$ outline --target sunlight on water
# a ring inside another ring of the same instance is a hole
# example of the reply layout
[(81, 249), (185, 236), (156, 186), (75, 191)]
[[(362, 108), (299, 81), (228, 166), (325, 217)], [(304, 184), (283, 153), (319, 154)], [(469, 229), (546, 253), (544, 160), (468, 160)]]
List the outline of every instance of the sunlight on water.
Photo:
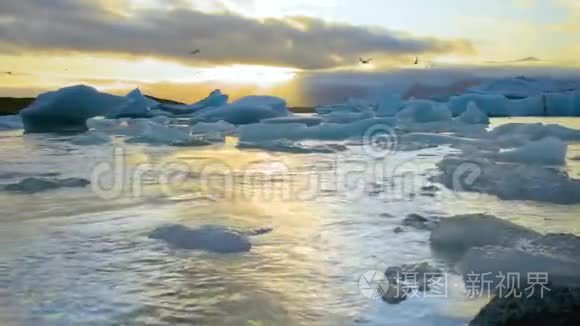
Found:
[[(407, 193), (399, 179), (407, 172), (414, 172), (418, 184), (427, 184), (428, 173), (448, 150), (435, 148), (414, 152), (398, 152), (381, 161), (370, 159), (356, 146), (350, 146), (346, 153), (300, 155), (236, 149), (234, 139), (224, 145), (196, 148), (131, 145), (122, 149), (121, 160), (115, 161), (114, 146), (82, 147), (71, 145), (65, 136), (21, 136), (20, 132), (2, 132), (0, 136), (1, 152), (0, 183), (7, 184), (28, 177), (51, 173), (64, 177), (90, 177), (97, 164), (111, 164), (111, 171), (123, 170), (122, 180), (104, 178), (104, 185), (121, 182), (122, 190), (105, 200), (89, 189), (61, 189), (35, 194), (13, 194), (0, 191), (0, 249), (0, 324), (39, 325), (149, 323), (167, 325), (183, 323), (237, 325), (337, 325), (361, 323), (367, 325), (417, 325), (421, 324), (462, 325), (473, 317), (486, 300), (466, 301), (459, 275), (450, 275), (448, 299), (422, 298), (393, 306), (363, 297), (358, 286), (359, 277), (368, 270), (383, 270), (389, 266), (428, 261), (438, 265), (445, 265), (429, 249), (429, 232), (413, 230), (399, 234), (393, 232), (405, 216), (413, 213), (441, 216), (479, 212), (494, 214), (542, 232), (572, 232), (580, 235), (580, 207), (524, 202), (502, 202), (494, 197), (470, 194), (463, 197), (425, 197)], [(165, 223), (178, 223), (194, 227), (206, 224), (226, 225), (245, 230), (272, 226), (272, 233), (252, 238), (253, 248), (247, 253), (226, 255), (173, 249), (147, 236), (150, 231)], [(337, 173), (358, 170), (363, 162), (367, 168), (377, 162), (396, 172), (388, 175), (376, 174), (362, 180), (364, 190), (355, 195), (357, 186), (336, 178)], [(570, 162), (570, 174), (578, 175), (580, 168)], [(577, 145), (570, 145), (570, 155), (580, 155)], [(381, 196), (386, 184), (392, 184), (391, 193)], [(570, 125), (579, 126), (579, 119), (569, 119)], [(201, 182), (204, 173), (212, 182)]]

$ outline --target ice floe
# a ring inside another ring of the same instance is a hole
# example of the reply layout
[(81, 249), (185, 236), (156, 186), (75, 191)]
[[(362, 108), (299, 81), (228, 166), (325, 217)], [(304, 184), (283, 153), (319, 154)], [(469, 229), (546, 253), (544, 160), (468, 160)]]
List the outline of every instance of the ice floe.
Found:
[(62, 188), (74, 188), (85, 187), (91, 183), (88, 180), (79, 178), (68, 178), (64, 179), (48, 178), (42, 178), (30, 177), (24, 179), (17, 183), (4, 185), (0, 185), (0, 189), (5, 191), (23, 193), (35, 193)]
[(65, 88), (40, 95), (31, 105), (19, 112), (24, 125), (25, 132), (58, 132), (74, 130), (75, 131), (87, 129), (86, 120), (93, 117), (107, 115), (115, 108), (124, 103), (126, 98), (99, 92), (95, 89), (87, 86), (80, 85)]
[(149, 234), (149, 238), (162, 240), (173, 247), (181, 249), (200, 250), (219, 253), (231, 253), (246, 252), (250, 250), (252, 246), (249, 236), (265, 234), (271, 231), (271, 228), (262, 228), (245, 232), (224, 226), (216, 225), (205, 225), (198, 228), (191, 228), (182, 225), (172, 224), (158, 227)]
[(561, 165), (566, 164), (567, 144), (557, 138), (551, 137), (547, 137), (540, 140), (530, 142), (519, 148), (501, 152), (496, 155), (496, 159), (500, 161), (525, 163), (532, 164)]
[(0, 131), (6, 130), (21, 129), (23, 128), (22, 118), (21, 120), (20, 116), (14, 115), (9, 115), (5, 116), (0, 116)]

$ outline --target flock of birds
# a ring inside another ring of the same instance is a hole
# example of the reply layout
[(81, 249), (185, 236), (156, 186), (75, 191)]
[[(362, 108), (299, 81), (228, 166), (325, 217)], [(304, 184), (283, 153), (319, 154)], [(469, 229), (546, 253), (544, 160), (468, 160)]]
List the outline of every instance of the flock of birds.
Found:
[[(370, 62), (374, 59), (372, 58), (364, 58), (360, 57), (359, 60), (360, 64), (366, 65), (371, 63)], [(191, 56), (199, 54), (201, 52), (199, 49), (195, 49), (188, 52)], [(13, 72), (9, 71), (4, 71), (3, 74), (9, 76), (13, 76), (14, 74)], [(417, 57), (415, 57), (413, 61), (414, 66), (419, 64), (419, 58)], [(67, 68), (64, 70), (66, 71), (69, 69)]]

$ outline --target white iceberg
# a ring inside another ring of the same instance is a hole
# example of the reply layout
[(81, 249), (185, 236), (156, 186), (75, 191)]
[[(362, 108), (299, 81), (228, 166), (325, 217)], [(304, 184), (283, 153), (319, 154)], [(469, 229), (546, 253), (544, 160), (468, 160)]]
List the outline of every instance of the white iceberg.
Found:
[(105, 116), (117, 107), (126, 101), (125, 97), (121, 97), (99, 92), (93, 88), (83, 85), (79, 85), (61, 89), (54, 92), (45, 93), (41, 95), (28, 107), (19, 112), (24, 125), (25, 132), (54, 132), (87, 130), (86, 120), (93, 117), (100, 116)]

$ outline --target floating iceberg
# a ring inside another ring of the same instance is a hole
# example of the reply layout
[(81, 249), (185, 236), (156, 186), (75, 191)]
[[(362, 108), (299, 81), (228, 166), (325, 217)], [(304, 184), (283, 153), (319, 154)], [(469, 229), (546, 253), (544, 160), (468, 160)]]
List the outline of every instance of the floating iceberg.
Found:
[(192, 126), (191, 130), (190, 130), (192, 134), (215, 134), (213, 133), (222, 134), (232, 134), (236, 132), (236, 126), (231, 124), (224, 121), (220, 121), (211, 123), (199, 122)]
[(375, 93), (370, 95), (368, 99), (369, 102), (374, 104), (376, 116), (381, 117), (395, 116), (403, 107), (404, 103), (399, 94), (393, 94), (386, 92), (383, 93)]
[(574, 91), (576, 92), (557, 93), (553, 93), (545, 94), (545, 99), (546, 111), (547, 115), (552, 116), (580, 116), (580, 91)]
[(498, 153), (495, 158), (500, 161), (515, 162), (530, 164), (562, 165), (566, 163), (567, 144), (557, 138), (552, 137), (548, 137), (537, 141), (532, 141), (520, 148), (515, 149)]
[(546, 115), (545, 103), (544, 97), (540, 95), (541, 96), (535, 96), (522, 99), (515, 99), (507, 101), (507, 114), (511, 116), (542, 116)]
[(490, 245), (503, 246), (514, 246), (524, 240), (530, 240), (538, 238), (540, 234), (526, 228), (496, 217), (492, 215), (480, 214), (471, 214), (469, 215), (458, 215), (453, 217), (441, 219), (431, 232), (430, 241), (432, 247), (439, 250), (454, 251), (461, 253), (475, 247), (481, 247)]
[(85, 187), (91, 183), (87, 180), (78, 178), (56, 179), (39, 178), (32, 177), (21, 180), (17, 183), (5, 185), (0, 186), (0, 188), (6, 191), (13, 192), (26, 193), (30, 194), (35, 193), (62, 188), (70, 188)]
[(396, 118), (401, 122), (408, 123), (421, 123), (445, 121), (451, 121), (452, 117), (451, 113), (446, 105), (444, 104), (426, 100), (413, 100), (407, 102), (404, 108), (396, 114)]
[(40, 95), (31, 105), (20, 112), (23, 122), (25, 131), (30, 133), (41, 132), (54, 132), (87, 130), (86, 120), (93, 117), (108, 115), (112, 110), (125, 102), (126, 98), (98, 92), (93, 88), (86, 86), (80, 85), (65, 88)]
[(333, 112), (326, 114), (322, 116), (324, 123), (346, 124), (351, 123), (357, 121), (374, 117), (374, 113), (370, 111), (365, 112)]
[(213, 108), (202, 111), (193, 118), (192, 122), (216, 122), (221, 120), (236, 125), (240, 125), (257, 123), (265, 119), (287, 116), (290, 114), (286, 107), (286, 101), (280, 98), (269, 96), (249, 96), (240, 99), (237, 101), (217, 108)]
[(474, 94), (464, 94), (459, 96), (455, 96), (451, 98), (448, 104), (451, 111), (455, 116), (459, 115), (466, 111), (468, 106), (471, 102), (475, 103), (479, 109), (486, 113), (489, 116), (509, 116), (508, 107), (508, 99), (502, 95)]
[(511, 123), (509, 124), (505, 124), (494, 128), (490, 133), (493, 138), (498, 139), (504, 136), (511, 137), (524, 136), (530, 140), (538, 140), (547, 137), (553, 137), (565, 140), (575, 141), (580, 140), (580, 130), (571, 129), (563, 126), (552, 124), (547, 125), (540, 123), (534, 123), (530, 124), (522, 123)]
[(19, 129), (23, 128), (23, 125), (22, 120), (20, 116), (14, 115), (10, 115), (6, 116), (0, 116), (0, 131), (6, 130)]
[(440, 170), (440, 174), (433, 177), (432, 181), (441, 183), (451, 190), (459, 192), (477, 192), (495, 195), (504, 200), (528, 200), (561, 204), (573, 204), (580, 203), (580, 180), (572, 179), (564, 172), (538, 165), (498, 163), (483, 159), (466, 159), (451, 157), (447, 157), (437, 164)]
[(201, 250), (220, 253), (231, 253), (246, 252), (250, 250), (252, 246), (248, 236), (261, 235), (272, 230), (267, 228), (246, 232), (233, 229), (228, 227), (216, 225), (205, 225), (195, 229), (189, 228), (185, 226), (172, 224), (161, 226), (151, 232), (149, 236), (150, 238), (163, 240), (172, 246), (180, 249)]
[(480, 110), (475, 102), (471, 102), (467, 105), (467, 109), (456, 118), (457, 120), (467, 124), (478, 124), (489, 125), (489, 119), (486, 113)]
[(160, 104), (159, 109), (170, 113), (174, 115), (188, 115), (199, 112), (207, 108), (214, 108), (222, 106), (228, 103), (228, 95), (222, 93), (221, 90), (218, 89), (213, 91), (205, 98), (197, 102), (190, 105), (172, 104)]
[(312, 126), (317, 125), (323, 122), (323, 120), (321, 117), (315, 116), (292, 115), (292, 116), (265, 119), (261, 121), (262, 123), (273, 124), (287, 124), (294, 123), (303, 124), (308, 126)]
[(117, 107), (112, 110), (107, 114), (107, 118), (115, 119), (122, 118), (149, 118), (153, 117), (152, 108), (158, 106), (158, 103), (154, 101), (143, 96), (139, 89), (136, 89), (132, 91), (125, 97), (126, 101)]

